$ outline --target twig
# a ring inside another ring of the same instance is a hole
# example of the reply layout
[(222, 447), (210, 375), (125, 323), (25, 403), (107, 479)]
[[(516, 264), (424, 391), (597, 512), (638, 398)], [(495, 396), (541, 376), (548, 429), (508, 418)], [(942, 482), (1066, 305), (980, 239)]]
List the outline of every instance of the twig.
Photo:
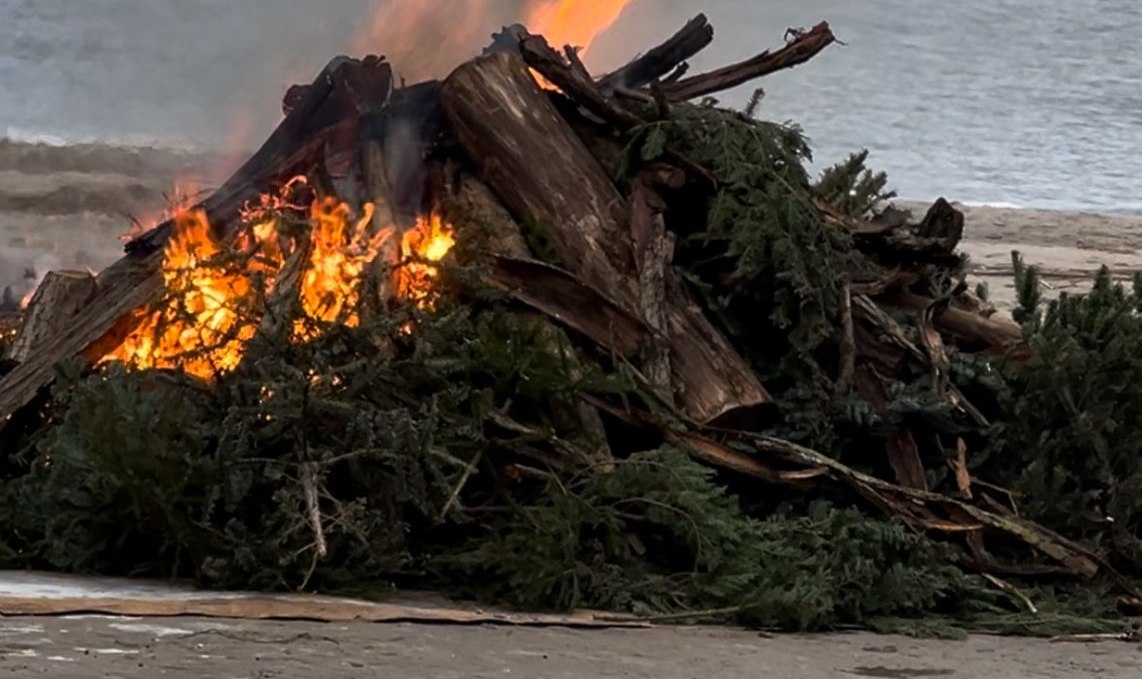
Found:
[(983, 572), (982, 576), (998, 588), (1023, 603), (1029, 612), (1037, 615), (1039, 611), (1030, 598), (1008, 583), (993, 575)]
[(1133, 629), (1119, 633), (1085, 634), (1067, 634), (1054, 636), (1048, 640), (1052, 643), (1068, 642), (1089, 643), (1096, 643), (1106, 641), (1114, 641), (1137, 642), (1142, 641), (1142, 630), (1134, 627)]
[(477, 452), (466, 467), (457, 483), (439, 514), (438, 521), (443, 521), (452, 508), (458, 504), (459, 496), (471, 476), (476, 468), (482, 456), (482, 452)]
[(317, 463), (305, 463), (302, 468), (302, 480), (305, 496), (308, 520), (315, 537), (315, 553), (317, 557), (321, 558), (327, 555), (327, 545), (323, 527), (318, 499)]

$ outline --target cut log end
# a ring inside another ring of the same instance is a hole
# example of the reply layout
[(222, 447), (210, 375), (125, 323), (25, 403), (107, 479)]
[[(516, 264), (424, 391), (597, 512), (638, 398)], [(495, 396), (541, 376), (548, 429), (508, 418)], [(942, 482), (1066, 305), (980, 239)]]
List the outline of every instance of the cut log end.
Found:
[(95, 276), (85, 271), (52, 271), (47, 274), (35, 292), (28, 306), (24, 320), (4, 358), (22, 363), (39, 347), (67, 328), (76, 315), (90, 302), (97, 289)]

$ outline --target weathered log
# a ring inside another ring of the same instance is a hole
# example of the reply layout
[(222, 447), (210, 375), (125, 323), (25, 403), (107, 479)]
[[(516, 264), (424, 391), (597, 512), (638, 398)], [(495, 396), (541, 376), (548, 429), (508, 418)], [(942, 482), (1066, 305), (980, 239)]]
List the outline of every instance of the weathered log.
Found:
[[(973, 349), (1011, 348), (1021, 344), (1023, 340), (1022, 331), (1019, 325), (1006, 319), (980, 316), (952, 307), (944, 307), (933, 314), (933, 324), (942, 332), (956, 337)], [(934, 304), (936, 300), (902, 290), (883, 295), (882, 301), (889, 306), (922, 313)]]
[(31, 298), (21, 326), (4, 357), (17, 362), (24, 362), (35, 349), (58, 333), (64, 331), (75, 316), (90, 302), (96, 291), (95, 277), (87, 271), (52, 271), (47, 273)]
[(786, 33), (793, 37), (785, 46), (772, 52), (766, 51), (748, 60), (661, 86), (661, 92), (667, 100), (676, 102), (690, 100), (732, 88), (754, 79), (807, 62), (836, 40), (827, 22), (822, 22), (807, 31), (790, 31)]
[(554, 320), (584, 335), (601, 346), (622, 355), (634, 355), (652, 336), (651, 330), (645, 322), (629, 310), (611, 299), (603, 292), (564, 270), (535, 260), (501, 256), (495, 258), (488, 282), (520, 302), (547, 315)]
[[(92, 300), (70, 323), (67, 330), (45, 340), (25, 361), (0, 381), (0, 419), (29, 403), (40, 389), (52, 381), (56, 364), (77, 356), (93, 363), (117, 348), (144, 317), (138, 313), (161, 297), (163, 285), (161, 266), (164, 246), (174, 226), (169, 220), (126, 245), (127, 255), (99, 273), (97, 291)], [(325, 150), (326, 142), (354, 139), (360, 123), (356, 115), (345, 115), (361, 103), (352, 99), (361, 89), (344, 84), (392, 74), (387, 64), (376, 59), (361, 61), (340, 57), (330, 62), (316, 79), (303, 100), (279, 126), (257, 153), (234, 174), (222, 187), (201, 204), (211, 223), (228, 234), (245, 204), (293, 176), (309, 170)]]
[(598, 86), (605, 93), (611, 92), (617, 87), (637, 89), (653, 83), (670, 74), (711, 43), (715, 32), (704, 14), (698, 14), (669, 39), (615, 71), (604, 76), (598, 80)]
[[(578, 279), (589, 282), (628, 313), (637, 307), (635, 265), (626, 224), (625, 203), (608, 177), (535, 82), (521, 58), (511, 53), (498, 53), (476, 59), (455, 70), (440, 89), (440, 104), (460, 146), (517, 221), (545, 233), (561, 266)], [(773, 402), (749, 367), (699, 309), (686, 298), (685, 289), (671, 271), (667, 296), (672, 384), (682, 412), (703, 423)]]

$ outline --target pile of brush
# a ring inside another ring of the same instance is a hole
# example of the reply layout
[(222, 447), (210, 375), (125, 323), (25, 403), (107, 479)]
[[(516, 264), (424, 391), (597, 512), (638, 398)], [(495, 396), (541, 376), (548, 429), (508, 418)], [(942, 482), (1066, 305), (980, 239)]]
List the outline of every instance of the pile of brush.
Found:
[[(918, 217), (891, 207), (885, 176), (866, 170), (861, 152), (812, 179), (803, 168), (810, 151), (797, 129), (718, 107), (712, 94), (806, 61), (836, 41), (827, 24), (787, 32), (784, 46), (712, 72), (686, 76), (686, 61), (713, 40), (713, 28), (699, 15), (669, 40), (613, 73), (594, 78), (569, 47), (560, 53), (521, 26), (505, 28), (486, 51), (442, 80), (397, 87), (384, 58), (334, 59), (313, 83), (289, 89), (283, 122), (259, 152), (201, 207), (220, 242), (239, 242), (250, 202), (302, 174), (318, 196), (372, 209), (370, 224), (407, 229), (431, 212), (454, 230), (455, 250), (434, 265), (433, 304), (394, 297), (388, 284), (362, 285), (357, 306), (302, 340), (288, 332), (305, 261), (257, 304), (241, 362), (205, 380), (174, 370), (143, 370), (100, 360), (177, 291), (161, 272), (176, 220), (141, 236), (97, 279), (42, 284), (13, 345), (17, 363), (0, 382), (0, 410), (8, 417), (1, 444), (0, 562), (77, 570), (190, 576), (214, 586), (358, 589), (384, 582), (435, 587), (531, 607), (600, 606), (641, 612), (668, 611), (797, 628), (884, 621), (936, 612), (976, 620), (1039, 610), (1011, 579), (1096, 583), (1135, 601), (1131, 577), (1142, 573), (1137, 507), (1116, 484), (1142, 475), (1110, 460), (1094, 471), (1059, 464), (1075, 441), (1052, 447), (1047, 465), (1026, 442), (1064, 424), (1049, 420), (1070, 406), (1052, 402), (1081, 371), (1043, 377), (1043, 351), (1056, 351), (1056, 372), (1081, 349), (1094, 362), (1106, 348), (1073, 328), (1098, 314), (1105, 332), (1125, 333), (1134, 298), (1107, 285), (1099, 298), (1036, 312), (1034, 274), (1017, 266), (1025, 304), (1019, 323), (1001, 317), (965, 281), (962, 215), (942, 199)], [(294, 253), (313, 252), (305, 223), (287, 229)], [(1075, 501), (1059, 524), (1046, 527), (1060, 496)], [(1132, 452), (1114, 450), (1105, 459), (1130, 460)]]

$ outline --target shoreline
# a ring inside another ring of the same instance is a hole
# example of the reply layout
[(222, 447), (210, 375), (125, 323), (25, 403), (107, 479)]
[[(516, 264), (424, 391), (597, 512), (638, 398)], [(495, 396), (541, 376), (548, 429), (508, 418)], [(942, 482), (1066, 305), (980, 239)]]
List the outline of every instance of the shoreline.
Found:
[[(122, 255), (121, 235), (131, 230), (132, 218), (144, 223), (159, 216), (174, 190), (206, 190), (221, 183), (246, 153), (225, 154), (172, 148), (86, 144), (63, 146), (0, 139), (0, 290), (10, 285), (18, 291), (29, 285), (24, 272), (45, 254), (53, 255), (60, 267), (102, 269)], [(1142, 214), (1109, 214), (1083, 210), (1060, 210), (958, 200), (948, 195), (948, 200), (965, 214), (966, 228), (961, 248), (971, 259), (972, 281), (986, 283), (995, 306), (1006, 311), (1015, 304), (1011, 276), (1011, 250), (1020, 250), (1028, 264), (1040, 266), (1048, 298), (1062, 291), (1084, 291), (1100, 266), (1107, 265), (1118, 279), (1126, 280), (1142, 270)], [(921, 217), (931, 202), (896, 199), (895, 204)]]

